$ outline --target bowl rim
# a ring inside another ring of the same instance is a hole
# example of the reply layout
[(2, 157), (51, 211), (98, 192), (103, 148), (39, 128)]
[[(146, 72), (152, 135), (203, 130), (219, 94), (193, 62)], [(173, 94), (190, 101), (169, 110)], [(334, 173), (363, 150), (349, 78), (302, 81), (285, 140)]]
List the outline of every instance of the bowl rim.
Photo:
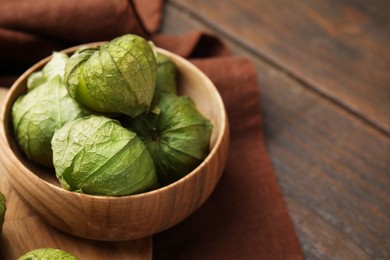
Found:
[[(228, 120), (225, 106), (221, 96), (218, 90), (214, 84), (206, 74), (188, 60), (170, 51), (157, 47), (155, 47), (158, 53), (164, 54), (169, 57), (173, 57), (196, 73), (211, 86), (215, 92), (219, 110), (221, 114), (221, 125), (214, 145), (206, 157), (198, 166), (185, 176), (174, 182), (168, 185), (149, 191), (131, 195), (117, 196), (92, 195), (70, 191), (51, 183), (40, 177), (22, 163), (19, 164), (23, 169), (23, 174), (28, 174), (38, 182), (43, 181), (43, 184), (58, 192), (81, 198), (86, 198), (92, 200), (105, 200), (114, 201), (135, 199), (152, 196), (157, 193), (166, 192), (191, 178), (195, 174), (209, 162), (216, 153), (223, 140), (224, 136), (228, 130)], [(1, 111), (0, 118), (1, 122), (0, 131), (0, 137), (12, 152), (11, 156), (17, 161), (20, 161), (15, 154), (6, 134), (7, 131), (4, 122), (5, 118), (9, 117), (9, 114), (6, 114), (7, 109), (6, 109), (10, 99), (17, 86), (30, 75), (42, 67), (51, 59), (52, 55), (49, 55), (34, 64), (18, 77), (7, 92), (4, 102), (1, 106)], [(105, 41), (98, 41), (79, 45), (64, 49), (58, 52), (70, 54), (82, 47), (97, 47), (107, 42)]]

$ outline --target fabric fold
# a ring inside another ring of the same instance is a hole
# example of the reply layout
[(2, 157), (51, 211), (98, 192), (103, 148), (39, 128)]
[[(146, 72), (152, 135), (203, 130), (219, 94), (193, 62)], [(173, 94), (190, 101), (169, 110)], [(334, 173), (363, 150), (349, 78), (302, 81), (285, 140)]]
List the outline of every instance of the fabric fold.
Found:
[[(0, 4), (0, 73), (0, 77), (7, 74), (16, 76), (20, 74), (36, 62), (56, 51), (84, 43), (109, 40), (126, 33), (133, 33), (144, 37), (148, 35), (132, 2), (124, 0), (114, 0), (110, 1), (100, 0), (91, 1), (79, 0), (56, 1), (44, 0), (25, 1), (21, 0), (2, 0)], [(0, 78), (0, 85), (4, 83)]]
[(151, 40), (158, 46), (165, 49), (173, 52), (183, 57), (188, 58), (207, 58), (219, 56), (226, 56), (231, 55), (230, 51), (223, 42), (213, 35), (209, 33), (200, 31), (194, 31), (179, 35), (159, 34), (155, 34), (151, 36)]

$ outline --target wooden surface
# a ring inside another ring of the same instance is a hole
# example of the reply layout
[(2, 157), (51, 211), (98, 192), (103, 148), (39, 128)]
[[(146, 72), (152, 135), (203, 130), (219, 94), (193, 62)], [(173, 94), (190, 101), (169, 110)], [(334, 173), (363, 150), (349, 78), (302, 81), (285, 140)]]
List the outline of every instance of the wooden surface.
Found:
[[(4, 163), (0, 162), (0, 189), (7, 199), (6, 203), (7, 209), (2, 233), (0, 237), (0, 259), (9, 260), (13, 260), (33, 249), (45, 247), (59, 248), (73, 253), (74, 255), (84, 257), (81, 259), (94, 259), (99, 260), (114, 259), (118, 260), (129, 259), (138, 259), (146, 260), (152, 258), (152, 243), (151, 238), (120, 242), (106, 242), (87, 240), (68, 235), (47, 225), (38, 217), (36, 213), (25, 204), (11, 187), (6, 177)], [(2, 105), (7, 89), (0, 87), (0, 103)]]
[(390, 259), (390, 253), (390, 2), (378, 0), (373, 1), (355, 0), (292, 1), (284, 0), (229, 0), (211, 1), (169, 0), (165, 7), (162, 32), (176, 34), (200, 29), (212, 32), (218, 36), (234, 50), (235, 54), (248, 57), (256, 64), (261, 94), (260, 106), (262, 111), (267, 147), (270, 155), (301, 245), (307, 259)]

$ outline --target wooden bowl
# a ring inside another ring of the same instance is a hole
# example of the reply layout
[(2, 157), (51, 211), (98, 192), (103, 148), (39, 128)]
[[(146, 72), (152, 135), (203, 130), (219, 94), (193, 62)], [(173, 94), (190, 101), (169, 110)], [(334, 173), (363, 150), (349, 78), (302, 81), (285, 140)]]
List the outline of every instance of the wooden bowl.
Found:
[[(17, 146), (13, 134), (11, 113), (13, 104), (17, 97), (26, 92), (26, 84), (28, 76), (35, 71), (40, 70), (52, 57), (48, 57), (34, 65), (18, 78), (9, 91), (2, 107), (0, 135), (0, 148), (2, 152), (1, 160), (8, 171), (9, 181), (24, 201), (28, 203), (46, 222), (63, 231), (80, 237), (97, 240), (116, 241), (143, 238), (167, 229), (182, 221), (197, 209), (209, 196), (220, 179), (227, 157), (229, 135), (227, 118), (223, 102), (217, 90), (211, 81), (196, 67), (181, 57), (162, 49), (157, 50), (171, 58), (177, 66), (179, 73), (179, 94), (190, 96), (195, 102), (197, 107), (214, 125), (211, 141), (211, 150), (206, 159), (195, 169), (185, 177), (172, 184), (156, 190), (140, 194), (120, 197), (111, 197), (87, 195), (68, 191), (60, 187), (53, 170), (44, 169), (30, 162)], [(63, 51), (69, 54), (73, 53), (80, 45)], [(102, 43), (88, 44), (97, 46)]]

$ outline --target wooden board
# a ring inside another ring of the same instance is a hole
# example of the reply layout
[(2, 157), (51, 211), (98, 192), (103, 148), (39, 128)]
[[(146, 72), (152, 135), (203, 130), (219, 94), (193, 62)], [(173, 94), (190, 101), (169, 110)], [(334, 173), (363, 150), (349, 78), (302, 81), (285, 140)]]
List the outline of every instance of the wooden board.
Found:
[[(300, 241), (306, 257), (310, 259), (384, 259), (390, 255), (390, 249), (387, 241), (390, 223), (390, 195), (388, 189), (390, 185), (390, 160), (390, 140), (386, 134), (369, 124), (362, 118), (335, 103), (278, 67), (257, 56), (250, 50), (232, 41), (222, 33), (215, 31), (238, 55), (244, 55), (253, 60), (257, 68), (261, 96), (260, 105), (264, 120), (266, 143)], [(197, 29), (212, 31), (208, 24), (194, 16), (191, 12), (202, 12), (196, 8), (187, 13), (173, 3), (167, 6), (162, 31), (175, 34)]]
[[(151, 259), (152, 255), (152, 242), (150, 238), (131, 241), (117, 242), (107, 242), (87, 240), (68, 235), (47, 225), (20, 199), (7, 180), (4, 167), (1, 161), (2, 155), (0, 155), (0, 190), (5, 195), (7, 200), (6, 204), (7, 208), (3, 230), (0, 239), (0, 259), (9, 260), (17, 259), (18, 257), (31, 250), (38, 248), (49, 247), (62, 249), (72, 253), (82, 259), (92, 259), (96, 260), (115, 259), (119, 260), (128, 259), (140, 259), (144, 260)], [(2, 104), (7, 90), (0, 87), (0, 104)]]
[(390, 23), (389, 18), (390, 2), (378, 0), (372, 1), (357, 0), (351, 1), (347, 0), (335, 1), (330, 0), (320, 1), (258, 0), (251, 1), (233, 0), (212, 1), (170, 0), (172, 4), (183, 12), (189, 13), (211, 28), (247, 49), (254, 55), (266, 60), (300, 81), (307, 87), (314, 89), (334, 102), (344, 107), (353, 113), (363, 116), (366, 121), (390, 134), (390, 118), (388, 114), (390, 110)]

